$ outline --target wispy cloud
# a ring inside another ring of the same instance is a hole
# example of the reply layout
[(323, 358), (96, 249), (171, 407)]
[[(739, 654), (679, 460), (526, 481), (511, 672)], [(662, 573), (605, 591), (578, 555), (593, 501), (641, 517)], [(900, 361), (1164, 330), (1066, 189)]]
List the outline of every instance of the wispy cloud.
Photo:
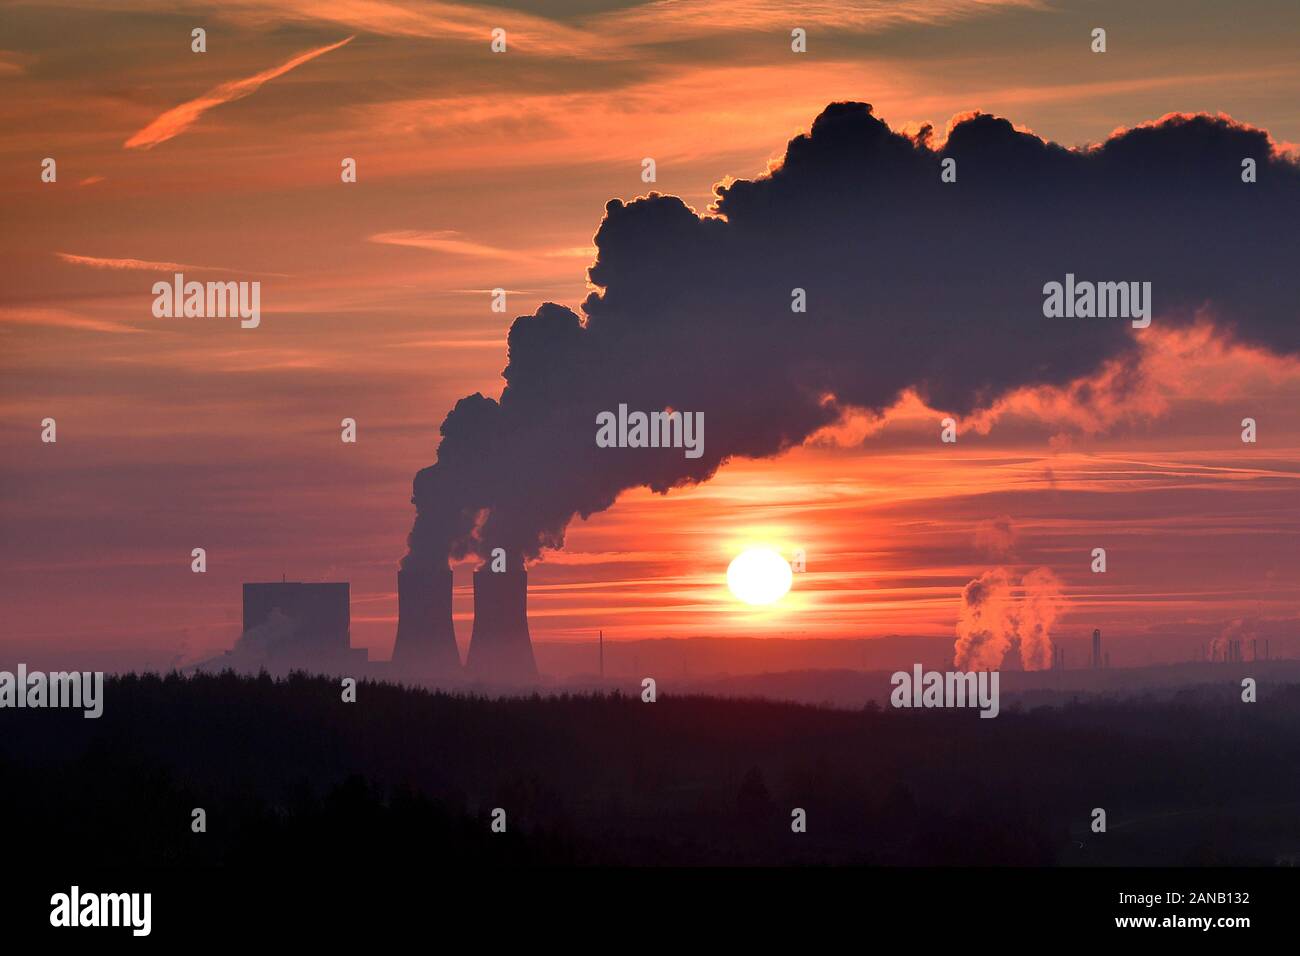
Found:
[(355, 37), (349, 36), (342, 41), (300, 54), (280, 65), (246, 78), (221, 84), (202, 96), (166, 111), (152, 122), (124, 142), (124, 148), (149, 149), (178, 135), (186, 130), (210, 109), (251, 95), (267, 82), (289, 72), (302, 64), (341, 47), (350, 42)]
[(997, 12), (1006, 8), (1046, 9), (1043, 0), (834, 0), (801, 0), (795, 3), (775, 4), (767, 0), (726, 0), (722, 2), (682, 2), (678, 0), (657, 0), (625, 9), (599, 14), (586, 21), (591, 29), (612, 31), (629, 43), (643, 45), (687, 40), (729, 32), (787, 31), (795, 26), (824, 28), (861, 33), (873, 33), (899, 26), (948, 22)]
[[(470, 93), (447, 96), (419, 96), (376, 103), (358, 115), (364, 126), (348, 135), (371, 137), (390, 145), (385, 161), (389, 168), (414, 171), (497, 168), (522, 165), (571, 164), (577, 156), (590, 163), (627, 163), (627, 143), (637, 142), (640, 156), (654, 156), (661, 168), (718, 156), (757, 152), (765, 158), (775, 145), (800, 132), (828, 101), (849, 98), (864, 88), (906, 91), (905, 86), (870, 63), (821, 63), (815, 71), (786, 72), (765, 67), (709, 67), (666, 73), (655, 72), (643, 80), (624, 83), (614, 97), (608, 89), (548, 91), (525, 89), (510, 93)], [(514, 148), (522, 138), (530, 143), (527, 152)], [(702, 127), (713, 131), (709, 137), (696, 135)], [(436, 139), (439, 149), (430, 151), (427, 143)]]
[(575, 258), (587, 260), (595, 260), (599, 250), (594, 246), (577, 246), (560, 248), (547, 251), (544, 255), (551, 258)]
[[(247, 274), (251, 270), (239, 270), (221, 267), (164, 261), (156, 261), (131, 258), (111, 258), (87, 256), (55, 251), (54, 256), (68, 263), (99, 269), (132, 271), (175, 272), (193, 271), (238, 274)], [(259, 272), (253, 274), (278, 276), (283, 278), (288, 276), (282, 273)]]
[(427, 348), (441, 351), (449, 349), (468, 350), (501, 350), (506, 343), (504, 336), (499, 338), (458, 338), (454, 336), (439, 336), (434, 337), (396, 342), (383, 346), (388, 348), (405, 350), (415, 348), (423, 349)]
[[(358, 33), (472, 43), (487, 48), (492, 28), (507, 28), (511, 52), (524, 55), (567, 56), (612, 60), (635, 55), (635, 49), (732, 33), (787, 31), (796, 26), (872, 34), (898, 26), (947, 23), (995, 13), (1008, 8), (1050, 9), (1045, 0), (799, 0), (778, 5), (770, 0), (654, 0), (590, 15), (566, 15), (559, 3), (551, 15), (449, 0), (337, 0), (328, 4), (313, 0), (239, 0), (223, 12), (226, 17), (260, 27), (269, 22), (333, 24)], [(172, 10), (176, 0), (144, 0), (147, 7)]]
[(135, 333), (143, 330), (119, 323), (90, 318), (59, 308), (0, 308), (0, 323), (4, 323), (71, 328), (83, 330), (113, 333)]
[[(258, 26), (270, 22), (330, 23), (360, 33), (443, 41), (448, 40), (478, 44), (486, 55), (493, 28), (501, 27), (508, 31), (509, 50), (514, 54), (546, 56), (583, 56), (587, 58), (609, 58), (618, 54), (611, 37), (520, 10), (435, 0), (336, 0), (327, 4), (316, 0), (242, 0), (222, 12), (226, 17)], [(172, 9), (174, 3), (155, 5)]]
[(367, 241), (374, 243), (409, 247), (462, 256), (505, 259), (519, 258), (527, 254), (512, 250), (508, 250), (479, 243), (463, 238), (461, 233), (451, 230), (424, 231), (414, 230), (400, 230), (378, 233), (367, 237)]
[(0, 76), (15, 76), (24, 74), (26, 70), (26, 65), (34, 59), (29, 55), (14, 51), (0, 50)]
[(62, 252), (55, 252), (56, 257), (66, 262), (99, 269), (146, 271), (173, 271), (196, 270), (228, 272), (232, 270), (205, 267), (173, 262), (144, 260), (132, 258), (105, 258), (79, 255)]

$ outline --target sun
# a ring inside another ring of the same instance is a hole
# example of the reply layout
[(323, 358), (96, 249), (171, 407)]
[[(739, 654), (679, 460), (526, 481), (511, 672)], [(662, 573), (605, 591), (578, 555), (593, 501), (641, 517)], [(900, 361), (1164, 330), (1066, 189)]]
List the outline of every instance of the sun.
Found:
[(734, 596), (744, 603), (752, 605), (769, 605), (781, 599), (790, 589), (793, 579), (792, 570), (788, 562), (775, 551), (768, 548), (750, 548), (737, 555), (731, 562), (727, 571), (727, 583)]

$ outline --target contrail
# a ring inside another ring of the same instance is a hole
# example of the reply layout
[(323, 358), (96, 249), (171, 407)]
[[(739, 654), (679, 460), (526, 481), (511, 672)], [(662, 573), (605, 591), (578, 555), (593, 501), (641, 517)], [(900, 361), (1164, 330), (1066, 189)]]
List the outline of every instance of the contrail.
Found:
[(129, 258), (107, 258), (86, 256), (56, 251), (55, 256), (66, 262), (102, 269), (150, 271), (206, 271), (231, 272), (235, 270), (165, 261), (154, 261)]
[(211, 108), (249, 96), (265, 83), (286, 73), (304, 63), (349, 43), (355, 36), (349, 36), (342, 41), (303, 53), (278, 66), (246, 78), (221, 84), (202, 96), (166, 111), (141, 130), (125, 141), (124, 148), (149, 149), (178, 135), (186, 130)]
[[(163, 272), (185, 272), (190, 271), (241, 274), (249, 273), (251, 270), (239, 270), (229, 268), (178, 262), (145, 260), (133, 258), (110, 258), (87, 256), (57, 251), (53, 255), (66, 262), (101, 269)], [(292, 278), (290, 274), (257, 271), (250, 274), (272, 276), (282, 278)]]

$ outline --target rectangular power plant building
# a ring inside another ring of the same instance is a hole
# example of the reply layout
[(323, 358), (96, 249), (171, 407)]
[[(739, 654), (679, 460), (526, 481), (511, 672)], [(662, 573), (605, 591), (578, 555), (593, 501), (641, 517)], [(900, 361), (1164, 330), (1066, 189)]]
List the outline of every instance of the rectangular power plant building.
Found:
[(282, 582), (278, 583), (244, 583), (243, 588), (243, 631), (247, 633), (257, 627), (270, 624), (289, 630), (287, 643), (299, 652), (328, 657), (349, 654), (350, 608), (350, 585), (346, 583), (311, 583)]

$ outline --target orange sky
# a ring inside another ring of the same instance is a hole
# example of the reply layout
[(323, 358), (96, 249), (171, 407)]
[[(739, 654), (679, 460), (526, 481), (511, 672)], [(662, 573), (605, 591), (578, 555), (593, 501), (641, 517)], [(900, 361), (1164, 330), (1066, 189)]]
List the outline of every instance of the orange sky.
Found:
[[(659, 191), (680, 195), (702, 213), (718, 180), (758, 175), (830, 100), (865, 99), (895, 128), (933, 124), (978, 107), (1071, 146), (1172, 111), (1226, 112), (1288, 144), (1300, 142), (1295, 5), (1259, 2), (1244, 16), (1221, 4), (964, 0), (791, 6), (732, 0), (703, 4), (523, 3), (518, 10), (469, 4), (255, 0), (219, 5), (120, 1), (6, 6), (0, 42), (1, 363), (0, 584), (12, 646), (118, 649), (164, 663), (230, 647), (238, 633), (240, 583), (279, 578), (352, 582), (353, 641), (386, 659), (396, 626), (395, 569), (411, 519), (410, 478), (433, 460), (439, 422), (462, 394), (499, 394), (508, 322), (549, 299), (577, 309), (605, 201), (642, 195), (641, 158), (656, 158)], [(909, 402), (880, 422), (850, 421), (779, 461), (733, 462), (712, 483), (663, 498), (639, 491), (569, 532), (567, 548), (534, 568), (530, 602), (534, 639), (708, 635), (833, 636), (952, 633), (962, 585), (991, 567), (1050, 567), (1065, 582), (1068, 634), (1105, 626), (1124, 635), (1219, 627), (1232, 618), (1294, 619), (1297, 604), (1296, 481), (1300, 459), (1300, 367), (1219, 343), (1205, 328), (1147, 338), (1146, 386), (1123, 405), (1081, 407), (1067, 394), (1017, 394), (935, 458), (939, 414)], [(151, 283), (179, 268), (194, 278), (261, 280), (263, 324), (153, 318)], [(740, 607), (722, 584), (727, 562), (747, 542), (807, 551), (808, 571), (776, 609)], [(1107, 575), (1089, 573), (1088, 552), (1101, 545), (1111, 553)], [(1088, 32), (1100, 24), (1110, 35), (1105, 57), (1088, 52)], [(1237, 440), (1243, 416), (1261, 420), (1258, 445)], [(490, 312), (488, 289), (510, 289), (507, 314)], [(190, 574), (190, 548), (208, 549), (208, 574)], [(809, 53), (790, 54), (789, 30), (808, 29)], [(357, 445), (338, 441), (343, 416), (359, 421)], [(40, 421), (58, 420), (58, 445), (40, 443)], [(507, 28), (508, 53), (489, 52), (490, 31)], [(358, 183), (340, 183), (342, 158), (357, 159)], [(207, 53), (190, 52), (193, 27), (207, 29)], [(40, 182), (43, 158), (57, 159), (57, 183)], [(462, 642), (471, 608), (460, 596)]]

